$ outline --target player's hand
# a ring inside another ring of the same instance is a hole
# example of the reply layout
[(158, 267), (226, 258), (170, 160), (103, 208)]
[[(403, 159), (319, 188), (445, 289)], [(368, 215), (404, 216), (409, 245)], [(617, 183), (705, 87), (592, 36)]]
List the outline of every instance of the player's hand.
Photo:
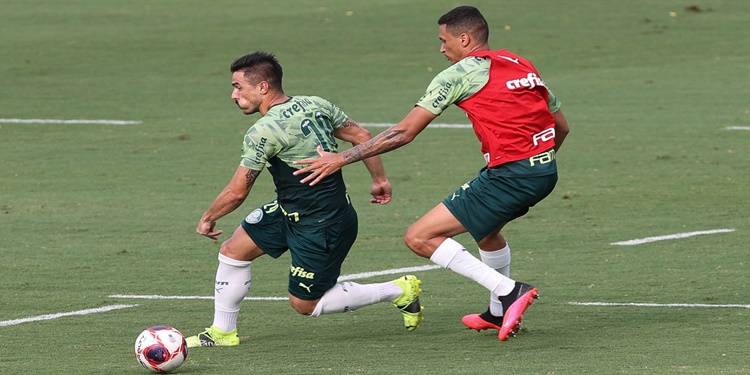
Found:
[(214, 230), (216, 223), (215, 221), (207, 221), (201, 220), (198, 225), (196, 229), (197, 233), (213, 240), (217, 240), (219, 235), (220, 235), (224, 232), (221, 230)]
[(392, 193), (392, 188), (390, 182), (386, 180), (387, 181), (373, 181), (371, 188), (371, 194), (373, 198), (369, 201), (372, 203), (382, 204), (386, 204), (391, 201)]
[(293, 172), (294, 176), (310, 172), (311, 173), (300, 181), (302, 183), (306, 183), (310, 182), (309, 185), (312, 186), (316, 184), (324, 178), (334, 173), (342, 168), (345, 164), (343, 157), (341, 154), (332, 153), (324, 151), (320, 145), (316, 149), (321, 158), (300, 160), (293, 163), (297, 165), (306, 165), (308, 166)]

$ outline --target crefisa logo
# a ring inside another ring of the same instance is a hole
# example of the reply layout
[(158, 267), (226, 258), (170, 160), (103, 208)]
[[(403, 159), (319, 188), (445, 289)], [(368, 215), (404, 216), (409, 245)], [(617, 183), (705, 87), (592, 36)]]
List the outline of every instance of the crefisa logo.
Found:
[(527, 76), (523, 78), (510, 80), (506, 81), (506, 87), (511, 90), (524, 88), (531, 89), (540, 86), (545, 86), (544, 82), (534, 73), (530, 71)]

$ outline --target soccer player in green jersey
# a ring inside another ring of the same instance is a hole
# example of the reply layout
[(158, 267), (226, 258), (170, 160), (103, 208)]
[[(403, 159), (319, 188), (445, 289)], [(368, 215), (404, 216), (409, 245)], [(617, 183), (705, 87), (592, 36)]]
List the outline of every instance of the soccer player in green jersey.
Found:
[[(418, 327), (422, 319), (422, 307), (419, 302), (420, 282), (414, 275), (407, 275), (390, 282), (375, 284), (337, 283), (342, 264), (356, 238), (358, 227), (357, 214), (352, 206), (340, 170), (313, 187), (300, 183), (301, 178), (293, 174), (299, 167), (292, 162), (315, 156), (317, 147), (330, 152), (337, 152), (336, 138), (356, 145), (372, 139), (370, 133), (345, 115), (343, 111), (325, 99), (313, 96), (287, 96), (282, 89), (282, 68), (274, 55), (259, 51), (239, 58), (231, 66), (233, 91), (231, 97), (244, 114), (260, 113), (262, 117), (245, 134), (240, 164), (231, 180), (201, 217), (196, 232), (215, 241), (223, 231), (215, 229), (216, 221), (242, 205), (263, 169), (269, 169), (276, 187), (277, 199), (253, 210), (220, 248), (215, 287), (214, 323), (203, 332), (187, 338), (188, 347), (238, 345), (237, 322), (241, 302), (249, 291), (251, 279), (251, 261), (265, 254), (277, 259), (289, 249), (291, 256), (288, 290), (289, 303), (298, 313), (315, 317), (324, 314), (345, 312), (380, 302), (391, 302), (401, 311), (406, 329), (411, 331)], [(391, 200), (391, 188), (379, 156), (363, 160), (373, 179), (371, 189), (372, 203), (385, 204)]]
[[(468, 327), (476, 330), (497, 329), (499, 339), (504, 342), (518, 331), (523, 314), (539, 294), (534, 286), (509, 278), (510, 248), (500, 231), (509, 222), (523, 215), (552, 191), (557, 181), (556, 155), (570, 129), (556, 96), (546, 87), (535, 67), (527, 60), (506, 50), (490, 50), (488, 41), (489, 29), (486, 20), (475, 6), (458, 6), (438, 19), (440, 51), (453, 64), (435, 77), (420, 100), (405, 118), (369, 141), (338, 154), (319, 151), (321, 158), (298, 161), (309, 166), (295, 173), (299, 174), (310, 173), (302, 180), (314, 186), (347, 164), (393, 150), (409, 143), (448, 107), (455, 104), (465, 111), (481, 144), (481, 151), (487, 164), (475, 179), (461, 186), (408, 228), (403, 240), (414, 253), (475, 281), (490, 291), (490, 304), (486, 313), (465, 315), (461, 321)], [(481, 261), (452, 237), (468, 232), (478, 244)]]

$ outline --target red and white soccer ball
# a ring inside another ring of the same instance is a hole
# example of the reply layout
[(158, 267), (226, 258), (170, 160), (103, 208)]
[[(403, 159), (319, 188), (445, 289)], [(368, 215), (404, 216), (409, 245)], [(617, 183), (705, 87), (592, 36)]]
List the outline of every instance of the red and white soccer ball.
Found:
[(142, 366), (153, 372), (165, 373), (176, 369), (184, 362), (187, 356), (187, 346), (185, 338), (178, 330), (168, 326), (156, 326), (144, 330), (138, 337), (135, 342), (135, 357)]

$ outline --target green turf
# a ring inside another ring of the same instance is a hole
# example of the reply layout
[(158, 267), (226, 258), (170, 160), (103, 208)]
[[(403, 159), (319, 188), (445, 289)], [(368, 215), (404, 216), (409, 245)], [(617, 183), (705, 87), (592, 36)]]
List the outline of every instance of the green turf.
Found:
[[(505, 230), (513, 249), (513, 277), (538, 285), (543, 298), (529, 310), (520, 337), (501, 344), (493, 333), (464, 330), (459, 317), (486, 308), (487, 291), (467, 279), (444, 270), (422, 271), (426, 320), (416, 332), (405, 332), (396, 309), (385, 304), (316, 319), (299, 316), (283, 301), (245, 301), (238, 328), (244, 344), (236, 348), (192, 349), (179, 374), (746, 374), (750, 369), (746, 361), (748, 308), (577, 306), (568, 302), (731, 304), (749, 306), (748, 270), (750, 159), (747, 154), (750, 131), (726, 131), (727, 126), (750, 126), (746, 78), (750, 72), (750, 45), (745, 35), (750, 3), (724, 0), (475, 1), (492, 26), (491, 47), (509, 49), (531, 59), (562, 101), (573, 131), (559, 155), (561, 178), (554, 194)], [(438, 52), (436, 18), (459, 3), (448, 1), (181, 1), (3, 0), (0, 19), (0, 119), (104, 119), (142, 121), (139, 125), (0, 124), (0, 322), (120, 304), (139, 306), (109, 312), (0, 327), (0, 374), (145, 374), (133, 358), (132, 345), (139, 332), (150, 325), (169, 324), (191, 335), (212, 322), (211, 300), (138, 300), (110, 298), (111, 294), (211, 295), (218, 245), (193, 233), (199, 216), (236, 170), (242, 134), (257, 116), (244, 117), (231, 102), (228, 67), (235, 57), (261, 48), (276, 53), (284, 67), (286, 93), (323, 95), (339, 105), (356, 121), (372, 123), (395, 122), (408, 112), (434, 75), (448, 64)], [(469, 129), (428, 129), (410, 145), (383, 157), (394, 189), (394, 202), (385, 206), (368, 205), (367, 172), (361, 164), (344, 170), (361, 223), (360, 238), (344, 266), (344, 274), (432, 264), (410, 253), (401, 242), (406, 227), (459, 185), (473, 177), (483, 162), (474, 136)], [(260, 259), (254, 263), (252, 296), (285, 296), (288, 256), (278, 260)], [(231, 232), (250, 209), (273, 198), (271, 179), (264, 172), (244, 208), (219, 221), (220, 228)], [(615, 246), (610, 243), (638, 238), (721, 228), (735, 232), (629, 246)], [(437, 122), (467, 123), (462, 112), (451, 108)], [(359, 282), (385, 282), (396, 276), (376, 276)], [(476, 254), (468, 235), (457, 238)]]

